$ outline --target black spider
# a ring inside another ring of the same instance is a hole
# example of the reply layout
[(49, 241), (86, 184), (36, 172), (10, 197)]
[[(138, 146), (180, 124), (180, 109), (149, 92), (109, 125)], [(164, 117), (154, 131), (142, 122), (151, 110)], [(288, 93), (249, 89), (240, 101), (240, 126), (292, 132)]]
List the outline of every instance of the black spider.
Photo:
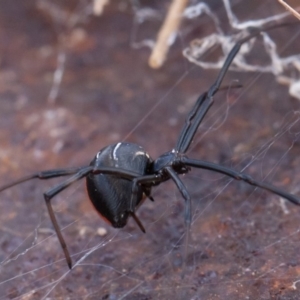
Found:
[(256, 32), (251, 34), (237, 42), (230, 52), (215, 81), (209, 89), (198, 98), (193, 108), (187, 117), (174, 149), (165, 153), (153, 161), (145, 150), (139, 145), (124, 142), (108, 146), (99, 151), (89, 166), (69, 169), (60, 169), (43, 171), (20, 179), (0, 188), (0, 192), (20, 183), (34, 178), (47, 179), (62, 176), (74, 175), (44, 194), (44, 197), (49, 214), (67, 261), (68, 267), (72, 268), (72, 261), (59, 227), (50, 202), (53, 197), (81, 178), (86, 177), (86, 181), (89, 197), (97, 211), (114, 227), (120, 228), (125, 226), (129, 216), (133, 218), (141, 230), (145, 232), (143, 225), (135, 214), (135, 210), (141, 202), (144, 195), (153, 201), (150, 193), (152, 187), (170, 179), (174, 181), (185, 201), (185, 221), (188, 227), (191, 222), (191, 198), (185, 186), (178, 175), (188, 173), (192, 167), (210, 170), (226, 175), (237, 180), (241, 180), (274, 193), (286, 199), (295, 204), (300, 205), (300, 199), (268, 183), (256, 181), (250, 176), (210, 162), (187, 158), (186, 153), (200, 124), (213, 103), (213, 97), (219, 89), (225, 75), (234, 58), (243, 44), (260, 33)]

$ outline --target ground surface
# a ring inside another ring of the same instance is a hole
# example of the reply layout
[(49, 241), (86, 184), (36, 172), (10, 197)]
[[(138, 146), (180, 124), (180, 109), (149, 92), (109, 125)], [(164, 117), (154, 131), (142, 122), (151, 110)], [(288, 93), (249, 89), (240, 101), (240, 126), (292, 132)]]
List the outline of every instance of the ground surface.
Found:
[[(131, 219), (123, 230), (112, 229), (100, 219), (89, 203), (83, 180), (55, 198), (53, 205), (75, 265), (69, 272), (60, 246), (53, 231), (41, 194), (61, 180), (45, 181), (34, 180), (12, 188), (0, 196), (0, 280), (0, 299), (248, 299), (299, 299), (300, 258), (299, 251), (300, 208), (281, 201), (279, 197), (254, 189), (243, 183), (231, 183), (223, 176), (202, 171), (194, 171), (184, 179), (193, 199), (193, 223), (186, 253), (183, 246), (184, 237), (183, 200), (172, 183), (167, 183), (153, 190), (154, 204), (148, 201), (137, 212), (148, 232), (142, 234)], [(181, 51), (191, 37), (205, 35), (210, 27), (205, 18), (185, 32), (172, 50), (165, 66), (159, 70), (152, 70), (146, 65), (150, 50), (131, 48), (130, 41), (134, 27), (131, 5), (109, 5), (102, 17), (89, 17), (82, 23), (68, 28), (66, 20), (55, 12), (56, 20), (43, 5), (48, 1), (26, 1), (14, 4), (10, 1), (1, 1), (0, 25), (0, 177), (3, 184), (26, 174), (45, 169), (87, 165), (98, 150), (109, 144), (125, 140), (142, 145), (154, 158), (173, 147), (184, 119), (199, 93), (205, 90), (216, 76), (216, 71), (207, 71), (189, 64), (182, 56)], [(230, 73), (226, 80), (227, 84), (237, 77), (244, 86), (242, 90), (219, 93), (207, 123), (201, 128), (189, 153), (190, 157), (206, 159), (242, 170), (254, 158), (246, 171), (258, 179), (263, 178), (291, 192), (300, 194), (299, 185), (300, 179), (299, 102), (289, 96), (286, 88), (277, 84), (272, 75)], [(64, 34), (65, 72), (54, 105), (48, 98), (57, 64), (57, 55)], [(142, 37), (154, 37), (159, 23), (140, 25)], [(81, 12), (86, 6), (77, 5), (60, 6), (60, 13)], [(289, 40), (290, 30), (279, 30), (279, 40), (282, 44)], [(221, 19), (225, 19), (221, 6), (214, 6)], [(291, 45), (286, 52), (295, 50), (300, 45)], [(270, 10), (279, 8), (270, 4)]]

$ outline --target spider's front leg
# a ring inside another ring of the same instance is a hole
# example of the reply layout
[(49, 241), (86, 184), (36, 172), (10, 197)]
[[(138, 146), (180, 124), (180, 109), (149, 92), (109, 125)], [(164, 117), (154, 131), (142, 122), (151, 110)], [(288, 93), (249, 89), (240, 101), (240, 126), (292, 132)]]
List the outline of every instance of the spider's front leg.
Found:
[[(189, 228), (191, 223), (191, 198), (185, 186), (181, 180), (178, 175), (179, 174), (171, 165), (167, 165), (160, 170), (158, 174), (144, 176), (137, 178), (133, 179), (132, 191), (131, 202), (131, 210), (134, 211), (136, 207), (138, 191), (139, 188), (144, 185), (156, 185), (167, 180), (172, 179), (175, 183), (185, 201), (185, 211), (184, 216), (187, 227)], [(183, 173), (186, 173), (188, 171), (185, 167)]]
[(150, 194), (150, 190), (152, 185), (156, 185), (161, 182), (162, 182), (162, 176), (158, 174), (153, 174), (155, 175), (148, 175), (142, 176), (132, 179), (132, 186), (131, 197), (129, 207), (129, 212), (130, 214), (136, 222), (142, 232), (146, 232), (144, 227), (141, 222), (137, 217), (135, 214), (136, 207), (138, 206), (142, 199), (138, 199), (139, 191), (141, 189), (142, 189), (144, 194), (152, 201), (154, 201)]

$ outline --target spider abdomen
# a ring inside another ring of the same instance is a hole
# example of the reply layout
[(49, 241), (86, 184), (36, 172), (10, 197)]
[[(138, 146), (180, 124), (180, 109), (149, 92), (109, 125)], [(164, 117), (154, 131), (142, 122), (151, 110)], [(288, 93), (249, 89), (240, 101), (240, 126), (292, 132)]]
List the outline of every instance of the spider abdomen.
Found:
[[(86, 178), (87, 189), (89, 197), (95, 208), (99, 213), (103, 217), (114, 227), (123, 227), (126, 225), (129, 214), (132, 191), (132, 181), (130, 180), (124, 179), (117, 175), (97, 174), (96, 175), (91, 173)], [(129, 143), (120, 143), (108, 146), (99, 151), (90, 164), (91, 166), (98, 167), (108, 167), (124, 169), (137, 173), (142, 176), (148, 174), (152, 161), (150, 157), (141, 146)], [(138, 189), (136, 201), (136, 208), (143, 198), (143, 193), (146, 192), (140, 185)]]

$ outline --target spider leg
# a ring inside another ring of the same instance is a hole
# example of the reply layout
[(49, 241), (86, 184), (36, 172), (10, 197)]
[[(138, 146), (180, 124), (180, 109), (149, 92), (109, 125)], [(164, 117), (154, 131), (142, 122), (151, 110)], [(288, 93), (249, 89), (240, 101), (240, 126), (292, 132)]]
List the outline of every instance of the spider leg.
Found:
[(63, 237), (56, 218), (52, 207), (50, 201), (51, 198), (47, 198), (47, 196), (48, 195), (44, 194), (44, 197), (50, 218), (54, 228), (59, 241), (64, 253), (69, 269), (73, 268), (72, 267), (72, 262), (67, 246)]
[[(56, 169), (43, 171), (26, 176), (18, 180), (3, 186), (0, 188), (0, 192), (4, 191), (4, 190), (24, 182), (35, 178), (43, 180), (54, 178), (56, 177), (72, 175), (72, 174), (77, 173), (81, 170), (85, 168), (83, 167), (79, 168), (61, 169)], [(50, 199), (48, 199), (46, 194), (44, 194), (44, 196), (50, 217), (64, 252), (69, 267), (71, 270), (71, 259), (64, 240), (62, 236), (55, 217), (53, 211), (53, 210), (50, 204)]]
[(188, 129), (185, 135), (181, 138), (182, 140), (182, 144), (177, 148), (175, 149), (180, 153), (186, 153), (200, 124), (211, 106), (212, 106), (214, 101), (213, 100), (212, 95), (209, 99), (207, 94), (206, 93), (202, 95), (201, 95), (199, 100), (200, 100), (201, 109), (198, 111), (196, 117), (195, 115), (195, 119)]
[(232, 62), (239, 51), (241, 47), (244, 43), (257, 36), (262, 32), (277, 28), (279, 25), (274, 25), (252, 33), (237, 42), (233, 47), (229, 53), (215, 81), (208, 90), (206, 93), (201, 94), (191, 112), (188, 116), (185, 124), (178, 139), (178, 141), (175, 150), (180, 153), (186, 153), (192, 141), (197, 130), (206, 114), (213, 103), (213, 97), (219, 89), (226, 74)]
[[(154, 184), (158, 182), (162, 182), (162, 175), (158, 174), (153, 174), (155, 175), (147, 175), (138, 177), (133, 179), (132, 182), (132, 190), (130, 202), (130, 213), (133, 218), (134, 219), (141, 230), (141, 231), (145, 233), (146, 232), (141, 222), (134, 213), (135, 211), (137, 200), (137, 195), (139, 186), (143, 184)], [(154, 199), (149, 195), (145, 195), (152, 201), (154, 201)]]
[(76, 174), (72, 176), (60, 184), (59, 184), (45, 193), (44, 194), (47, 198), (47, 200), (49, 200), (62, 191), (68, 187), (73, 183), (81, 179), (86, 176), (90, 173), (92, 172), (94, 167), (90, 166), (89, 166), (79, 170)]
[(199, 96), (196, 102), (196, 103), (192, 109), (189, 113), (185, 121), (184, 127), (182, 129), (176, 144), (175, 150), (179, 152), (179, 153), (183, 153), (182, 150), (184, 143), (192, 122), (203, 103), (206, 98), (207, 92), (205, 92)]
[(60, 169), (56, 169), (43, 171), (26, 176), (4, 186), (0, 187), (0, 192), (1, 192), (6, 189), (10, 188), (14, 186), (29, 180), (37, 178), (38, 179), (44, 180), (62, 176), (66, 176), (74, 174), (84, 168), (82, 167), (80, 168)]
[(251, 185), (262, 188), (280, 196), (297, 205), (300, 205), (300, 199), (294, 195), (288, 193), (283, 190), (272, 185), (264, 182), (259, 182), (255, 180), (250, 176), (244, 173), (238, 172), (229, 168), (212, 163), (200, 160), (190, 159), (186, 157), (182, 157), (181, 162), (189, 166), (214, 171), (218, 173), (224, 174), (236, 180), (240, 180), (246, 182)]
[(153, 202), (154, 202), (154, 198), (150, 195), (147, 195), (148, 199)]
[(133, 218), (143, 233), (146, 233), (146, 231), (142, 223), (139, 219), (135, 214), (134, 212), (130, 212), (130, 214)]
[[(186, 151), (183, 151), (184, 147), (185, 141), (187, 138), (188, 140), (187, 135), (189, 131), (193, 120), (198, 113), (203, 103), (206, 99), (207, 95), (207, 90), (206, 92), (200, 95), (197, 100), (196, 103), (192, 109), (189, 113), (185, 121), (184, 127), (182, 129), (177, 142), (175, 149), (177, 151), (180, 153), (184, 153)], [(223, 86), (218, 89), (220, 90), (226, 90), (230, 88), (240, 88), (243, 86), (240, 84), (234, 84), (230, 86)], [(206, 111), (206, 113), (209, 108), (209, 106), (206, 110), (204, 107), (204, 115), (200, 117), (203, 119), (205, 115), (205, 111)], [(200, 122), (197, 127), (197, 129), (200, 124)], [(213, 103), (209, 104), (212, 105)]]
[(186, 188), (175, 171), (170, 167), (165, 167), (164, 169), (167, 173), (169, 176), (169, 178), (166, 178), (166, 176), (162, 174), (157, 174), (151, 175), (141, 176), (132, 180), (133, 184), (132, 185), (132, 194), (130, 204), (130, 212), (134, 212), (136, 205), (137, 196), (138, 190), (139, 185), (148, 184), (155, 185), (171, 178), (175, 183), (182, 195), (185, 200), (185, 221), (188, 227), (190, 227), (191, 221), (191, 198)]
[(184, 215), (186, 224), (188, 228), (190, 228), (191, 220), (191, 198), (185, 186), (175, 171), (170, 167), (165, 167), (166, 172), (168, 173), (171, 178), (175, 183), (185, 201), (185, 213)]
[[(140, 176), (132, 180), (132, 191), (130, 203), (130, 211), (134, 212), (136, 205), (137, 196), (139, 185), (147, 184), (153, 184), (153, 185), (158, 182), (162, 182), (162, 175), (158, 174), (153, 174), (155, 175), (150, 175)], [(149, 195), (145, 195), (152, 201), (154, 201), (154, 199)]]
[[(44, 197), (50, 218), (51, 220), (58, 238), (65, 255), (68, 265), (71, 270), (72, 266), (72, 263), (70, 255), (63, 237), (56, 218), (53, 209), (51, 205), (51, 199), (56, 195), (62, 191), (67, 188), (73, 183), (85, 177), (91, 173), (96, 175), (101, 173), (104, 174), (110, 174), (117, 175), (125, 179), (131, 180), (140, 174), (133, 172), (117, 168), (96, 168), (92, 166), (88, 166), (80, 169), (77, 173), (66, 180), (60, 184), (56, 186), (44, 194)], [(138, 219), (134, 216), (133, 216), (136, 221)], [(142, 223), (137, 222), (139, 226)], [(140, 227), (143, 228), (143, 226)]]
[(91, 173), (95, 175), (100, 174), (107, 174), (114, 175), (123, 179), (126, 179), (131, 180), (137, 177), (140, 177), (140, 174), (136, 172), (132, 171), (129, 171), (125, 169), (112, 167), (94, 167)]
[(72, 267), (72, 261), (70, 255), (58, 224), (52, 207), (50, 202), (53, 197), (73, 183), (78, 180), (79, 180), (89, 174), (93, 169), (94, 168), (90, 166), (85, 168), (84, 168), (79, 171), (73, 176), (72, 176), (62, 183), (53, 188), (49, 191), (45, 193), (44, 192), (44, 197), (50, 218), (54, 227), (56, 233), (62, 248), (64, 252), (67, 263), (70, 270)]

